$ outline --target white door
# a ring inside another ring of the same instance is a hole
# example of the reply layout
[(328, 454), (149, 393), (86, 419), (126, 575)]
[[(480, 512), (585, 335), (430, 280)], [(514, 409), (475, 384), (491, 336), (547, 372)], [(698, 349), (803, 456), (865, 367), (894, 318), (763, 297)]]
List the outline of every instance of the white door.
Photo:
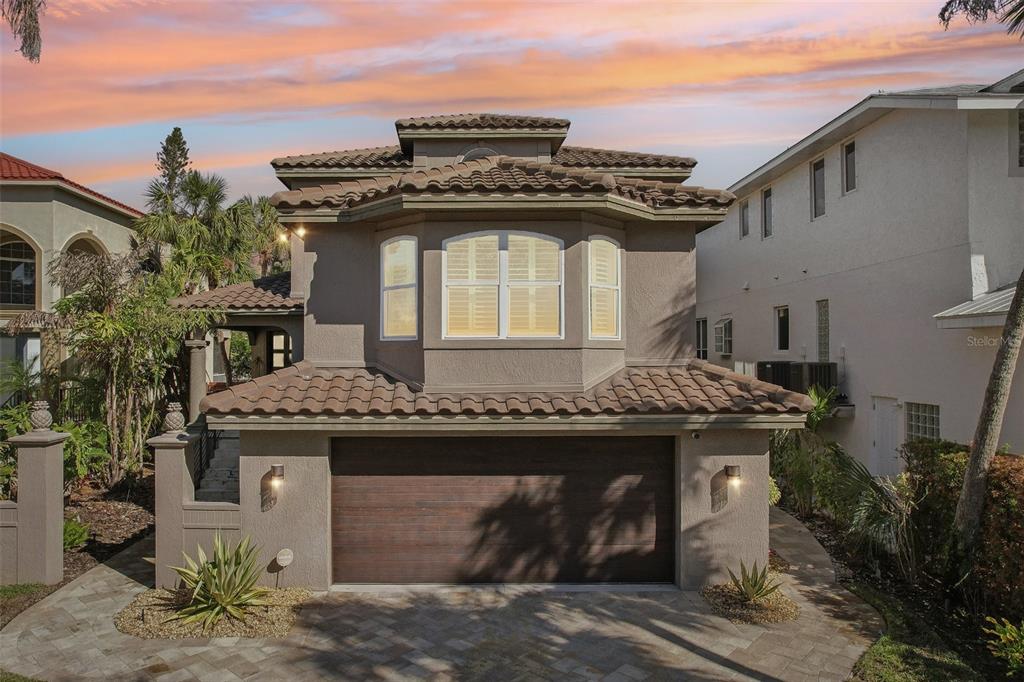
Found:
[(873, 418), (872, 433), (872, 470), (873, 475), (896, 476), (902, 469), (898, 451), (899, 444), (898, 431), (899, 425), (897, 399), (887, 397), (873, 396), (872, 401)]

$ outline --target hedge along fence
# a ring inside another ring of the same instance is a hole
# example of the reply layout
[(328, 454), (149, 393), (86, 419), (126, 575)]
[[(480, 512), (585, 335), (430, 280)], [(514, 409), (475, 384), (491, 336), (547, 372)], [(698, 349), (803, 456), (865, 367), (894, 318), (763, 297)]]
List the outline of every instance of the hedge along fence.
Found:
[[(980, 538), (975, 559), (975, 572), (968, 589), (976, 593), (981, 602), (978, 606), (987, 613), (998, 613), (1014, 618), (1024, 618), (1024, 457), (1012, 455), (997, 455), (990, 470)], [(967, 464), (967, 446), (946, 441), (914, 441), (903, 446), (902, 453), (907, 465), (907, 475), (914, 490), (917, 503), (912, 515), (917, 536), (921, 539), (921, 558), (925, 572), (939, 576), (944, 575), (954, 541), (953, 522)]]

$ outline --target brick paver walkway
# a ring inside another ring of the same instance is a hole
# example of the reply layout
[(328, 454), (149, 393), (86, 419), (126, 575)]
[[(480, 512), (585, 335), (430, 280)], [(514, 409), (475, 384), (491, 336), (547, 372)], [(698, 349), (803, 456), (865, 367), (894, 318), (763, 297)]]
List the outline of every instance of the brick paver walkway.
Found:
[(552, 680), (597, 679), (617, 681), (666, 679), (842, 680), (881, 627), (876, 613), (834, 583), (827, 555), (796, 520), (772, 510), (772, 545), (795, 566), (786, 588), (803, 609), (797, 622), (768, 626), (735, 625), (712, 614), (699, 594), (668, 589), (593, 592), (539, 591), (526, 588), (441, 589), (428, 591), (382, 590), (372, 593), (333, 592), (319, 596), (305, 609), (289, 637), (277, 640), (204, 639), (173, 641), (140, 640), (118, 633), (111, 616), (143, 589), (153, 567), (142, 558), (153, 554), (151, 541), (143, 541), (105, 565), (92, 570), (18, 616), (0, 634), (0, 668), (45, 680), (107, 679), (172, 681), (369, 679)]

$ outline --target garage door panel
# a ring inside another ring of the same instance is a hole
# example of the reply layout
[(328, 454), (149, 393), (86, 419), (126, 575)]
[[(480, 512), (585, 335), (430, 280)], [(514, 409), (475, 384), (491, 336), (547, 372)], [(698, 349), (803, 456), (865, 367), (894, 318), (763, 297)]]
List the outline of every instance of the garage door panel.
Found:
[(673, 438), (522, 438), (337, 438), (332, 445), (332, 540), (335, 582), (671, 581), (674, 563)]

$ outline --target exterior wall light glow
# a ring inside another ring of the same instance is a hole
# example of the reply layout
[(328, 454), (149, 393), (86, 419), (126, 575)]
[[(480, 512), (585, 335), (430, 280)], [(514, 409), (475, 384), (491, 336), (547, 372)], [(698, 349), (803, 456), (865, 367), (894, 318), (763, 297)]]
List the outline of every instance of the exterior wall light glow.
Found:
[(731, 483), (738, 483), (741, 477), (741, 469), (739, 465), (726, 465), (724, 468), (726, 476)]
[(306, 233), (306, 231), (305, 227), (300, 226), (295, 230), (295, 234), (300, 238), (304, 237)]
[(287, 243), (288, 241), (288, 237), (286, 233), (283, 232), (279, 234), (278, 238), (281, 243)]
[(276, 464), (271, 466), (271, 482), (274, 489), (279, 489), (283, 483), (284, 477), (284, 464)]

